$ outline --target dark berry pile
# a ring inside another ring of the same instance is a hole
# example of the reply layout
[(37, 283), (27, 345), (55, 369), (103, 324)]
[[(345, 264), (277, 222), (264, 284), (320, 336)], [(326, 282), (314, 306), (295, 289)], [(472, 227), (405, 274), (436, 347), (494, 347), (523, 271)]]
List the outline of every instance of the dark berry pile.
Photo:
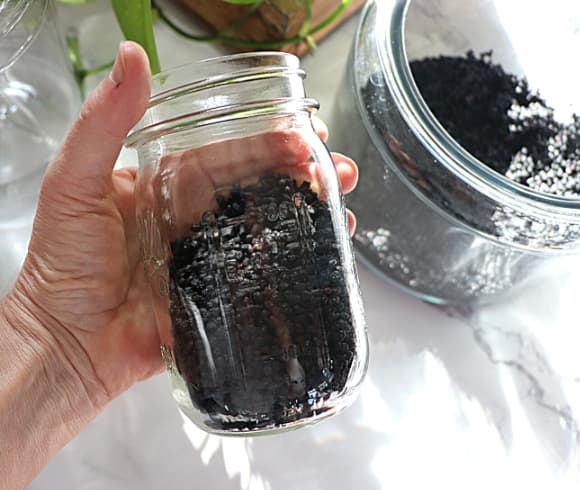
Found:
[(171, 244), (173, 258), (170, 268), (170, 291), (176, 367), (187, 384), (193, 405), (208, 417), (205, 423), (217, 430), (244, 431), (281, 425), (320, 413), (321, 402), (344, 389), (355, 355), (355, 338), (348, 292), (328, 203), (319, 199), (307, 181), (300, 185), (288, 175), (266, 174), (255, 184), (232, 189), (229, 194), (216, 196), (216, 209), (205, 213), (201, 222), (192, 226), (190, 235), (179, 238)]
[(411, 63), (411, 69), (418, 87), (426, 103), (442, 125), (462, 146), (486, 165), (513, 180), (536, 190), (557, 195), (580, 196), (580, 118), (575, 118), (570, 124), (562, 124), (555, 120), (553, 111), (539, 94), (532, 93), (526, 80), (505, 72), (501, 65), (493, 63), (491, 52), (476, 57), (472, 51), (464, 57), (443, 56), (418, 60)]

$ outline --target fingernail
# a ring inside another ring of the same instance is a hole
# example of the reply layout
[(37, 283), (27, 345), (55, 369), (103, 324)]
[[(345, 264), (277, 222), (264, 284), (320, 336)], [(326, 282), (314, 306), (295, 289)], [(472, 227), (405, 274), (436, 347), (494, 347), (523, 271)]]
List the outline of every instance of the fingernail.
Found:
[(124, 50), (125, 42), (121, 42), (119, 47), (115, 61), (111, 72), (110, 73), (109, 78), (117, 85), (121, 84), (124, 78), (125, 72), (124, 54)]

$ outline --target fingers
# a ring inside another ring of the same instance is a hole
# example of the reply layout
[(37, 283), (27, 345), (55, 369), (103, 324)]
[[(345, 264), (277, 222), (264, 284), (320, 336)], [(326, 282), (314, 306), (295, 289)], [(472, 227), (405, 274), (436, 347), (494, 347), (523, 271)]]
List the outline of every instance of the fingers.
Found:
[(351, 237), (354, 236), (356, 229), (357, 222), (356, 217), (353, 212), (349, 209), (347, 209), (347, 216), (350, 235)]
[[(264, 173), (273, 172), (290, 175), (299, 182), (310, 181), (313, 189), (325, 199), (325, 190), (318, 185), (325, 179), (320, 173), (320, 166), (312, 162), (311, 147), (298, 131), (278, 130), (258, 135), (221, 141), (184, 151), (174, 152), (163, 157), (159, 164), (159, 170), (151, 182), (151, 190), (140, 195), (149, 195), (151, 200), (160, 203), (163, 208), (171, 211), (166, 216), (170, 217), (171, 227), (179, 234), (189, 229), (192, 223), (199, 222), (203, 214), (215, 205), (216, 193), (228, 193), (232, 185), (244, 186), (251, 183)], [(342, 191), (349, 194), (356, 186), (358, 178), (358, 168), (353, 160), (339, 153), (333, 153), (332, 156)]]
[[(207, 175), (217, 189), (224, 185), (228, 185), (233, 181), (242, 181), (246, 178), (255, 176), (275, 168), (281, 168), (287, 166), (298, 166), (309, 158), (310, 149), (307, 143), (297, 131), (274, 131), (266, 134), (246, 138), (234, 139), (209, 145), (199, 150), (193, 150), (190, 157), (198, 159), (198, 165)], [(210, 160), (204, 155), (212, 155)]]
[(51, 166), (49, 173), (57, 176), (55, 181), (64, 178), (68, 186), (74, 185), (77, 192), (89, 191), (97, 195), (103, 195), (111, 189), (112, 170), (127, 134), (142, 116), (146, 108), (150, 94), (150, 72), (146, 54), (138, 44), (124, 41), (120, 46), (113, 70), (108, 78), (104, 79), (84, 103), (79, 116), (73, 126), (61, 151)]
[(188, 183), (207, 181), (213, 189), (218, 189), (222, 186), (281, 167), (295, 165), (306, 161), (310, 154), (310, 150), (306, 142), (297, 131), (274, 131), (267, 133), (249, 137), (237, 138), (217, 142), (182, 152), (176, 152), (164, 157), (160, 163), (161, 172), (174, 174), (184, 170)]
[(358, 167), (352, 159), (342, 154), (335, 152), (331, 154), (335, 165), (342, 191), (345, 194), (352, 192), (356, 186), (358, 181)]
[[(276, 168), (279, 170), (288, 166), (298, 166), (300, 162), (305, 162), (309, 154), (309, 149), (306, 143), (297, 132), (277, 131), (263, 135), (222, 141), (184, 152), (171, 154), (163, 159), (160, 165), (163, 174), (168, 172), (173, 175), (180, 171), (185, 171), (188, 178), (184, 180), (188, 186), (192, 182), (207, 182), (213, 190)], [(332, 155), (343, 193), (348, 194), (356, 187), (358, 180), (358, 167), (352, 159), (334, 151)]]
[[(333, 151), (332, 156), (337, 172), (340, 184), (343, 194), (348, 194), (354, 190), (358, 181), (358, 165), (350, 158)], [(352, 237), (355, 233), (357, 221), (353, 212), (349, 209), (346, 210), (350, 236)]]
[(189, 227), (192, 222), (198, 222), (205, 211), (213, 208), (216, 192), (226, 191), (233, 185), (242, 185), (265, 173), (274, 171), (282, 173), (286, 170), (293, 175), (298, 175), (301, 166), (304, 172), (307, 167), (305, 163), (310, 156), (310, 147), (297, 131), (273, 131), (268, 133), (253, 136), (222, 141), (185, 151), (172, 153), (162, 158), (159, 165), (159, 171), (152, 182), (153, 188), (151, 195), (172, 210), (174, 223), (178, 230)]

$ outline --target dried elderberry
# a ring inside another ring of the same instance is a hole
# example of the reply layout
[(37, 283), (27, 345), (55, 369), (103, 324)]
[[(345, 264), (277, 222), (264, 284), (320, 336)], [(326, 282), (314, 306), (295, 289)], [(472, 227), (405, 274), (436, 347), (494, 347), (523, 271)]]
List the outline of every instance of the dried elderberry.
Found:
[(192, 402), (207, 418), (206, 424), (216, 430), (243, 431), (287, 424), (295, 420), (317, 415), (322, 402), (344, 390), (355, 358), (355, 335), (347, 287), (344, 278), (342, 258), (335, 238), (329, 205), (313, 191), (309, 182), (298, 183), (288, 175), (271, 173), (263, 176), (254, 184), (233, 188), (228, 195), (216, 195), (216, 209), (207, 211), (202, 221), (191, 226), (191, 233), (171, 242), (170, 292), (176, 368), (186, 383)]

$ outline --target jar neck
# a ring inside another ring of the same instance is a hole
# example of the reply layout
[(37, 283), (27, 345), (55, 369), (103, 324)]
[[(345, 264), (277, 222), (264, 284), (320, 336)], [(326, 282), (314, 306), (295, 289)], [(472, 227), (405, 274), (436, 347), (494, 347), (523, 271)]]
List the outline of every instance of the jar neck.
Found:
[(27, 49), (34, 40), (41, 28), (47, 14), (47, 10), (49, 5), (49, 0), (6, 0), (0, 3), (0, 73), (10, 67)]
[(175, 134), (200, 130), (209, 131), (218, 127), (223, 134), (225, 124), (230, 128), (237, 127), (237, 123), (260, 125), (260, 121), (279, 119), (313, 110), (319, 106), (316, 101), (306, 98), (303, 83), (304, 71), (300, 69), (298, 57), (284, 53), (245, 53), (237, 55), (209, 59), (198, 63), (184, 66), (155, 76), (152, 82), (152, 95), (146, 113), (127, 140), (127, 147), (138, 147), (159, 138)]
[(160, 136), (138, 143), (132, 147), (137, 151), (139, 164), (148, 165), (153, 162), (157, 162), (166, 155), (186, 152), (220, 142), (247, 138), (248, 144), (252, 144), (252, 137), (266, 133), (291, 132), (298, 132), (305, 141), (311, 141), (314, 137), (318, 138), (313, 127), (310, 112), (306, 111), (298, 111), (286, 114), (279, 112), (269, 115), (253, 115), (249, 117), (231, 117), (218, 123), (190, 126), (178, 131), (172, 131)]

